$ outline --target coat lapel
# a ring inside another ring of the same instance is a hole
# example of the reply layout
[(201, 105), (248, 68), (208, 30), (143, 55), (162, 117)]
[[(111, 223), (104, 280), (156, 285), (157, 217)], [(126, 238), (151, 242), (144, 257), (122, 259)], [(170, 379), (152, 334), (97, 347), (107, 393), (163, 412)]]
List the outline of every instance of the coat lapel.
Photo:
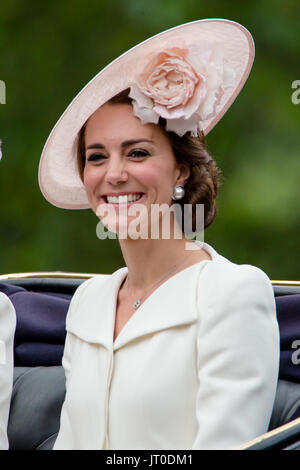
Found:
[(88, 342), (98, 343), (109, 349), (117, 350), (140, 337), (166, 329), (193, 323), (198, 320), (197, 303), (197, 285), (199, 273), (208, 262), (204, 261), (193, 265), (179, 272), (163, 283), (147, 298), (127, 322), (114, 342), (113, 341), (116, 305), (119, 288), (127, 273), (126, 267), (120, 269), (109, 276), (97, 276), (89, 281), (80, 298), (79, 303), (70, 320), (67, 330)]
[(109, 349), (113, 349), (113, 340), (115, 316), (115, 312), (117, 297), (120, 286), (127, 273), (127, 268), (122, 268), (110, 275), (99, 275), (82, 284), (81, 288), (83, 289), (74, 312), (70, 311), (69, 321), (67, 321), (67, 330), (85, 341), (92, 343), (98, 343)]
[(157, 332), (163, 330), (179, 326), (190, 324), (198, 320), (196, 301), (196, 285), (199, 269), (195, 265), (180, 272), (173, 276), (157, 288), (141, 305), (128, 321), (120, 332), (114, 344), (114, 350), (118, 349), (130, 342), (142, 336)]

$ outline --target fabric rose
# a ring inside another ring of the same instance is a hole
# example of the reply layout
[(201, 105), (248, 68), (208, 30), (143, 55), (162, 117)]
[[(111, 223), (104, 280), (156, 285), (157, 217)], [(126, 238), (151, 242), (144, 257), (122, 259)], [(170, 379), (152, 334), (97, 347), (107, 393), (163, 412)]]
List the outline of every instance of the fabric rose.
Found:
[(163, 49), (150, 60), (143, 72), (137, 78), (136, 83), (132, 85), (129, 96), (133, 99), (133, 107), (135, 115), (140, 118), (143, 123), (158, 123), (159, 117), (166, 119), (166, 129), (175, 132), (181, 136), (190, 131), (192, 135), (197, 136), (197, 131), (200, 126), (200, 122), (206, 120), (214, 115), (216, 105), (220, 102), (224, 88), (232, 83), (234, 78), (234, 72), (223, 65), (222, 56), (216, 46), (213, 50), (210, 45), (202, 43), (194, 44), (189, 47), (172, 47)]

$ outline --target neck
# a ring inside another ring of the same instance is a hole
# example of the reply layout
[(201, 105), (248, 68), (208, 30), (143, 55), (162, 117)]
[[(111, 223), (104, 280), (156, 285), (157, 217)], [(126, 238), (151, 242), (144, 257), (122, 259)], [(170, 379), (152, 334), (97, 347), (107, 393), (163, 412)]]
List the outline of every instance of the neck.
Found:
[(190, 255), (190, 251), (185, 249), (186, 240), (184, 236), (182, 239), (145, 239), (131, 240), (133, 239), (120, 240), (120, 244), (123, 256), (128, 269), (128, 280), (126, 281), (130, 283), (130, 288), (136, 290), (141, 290), (145, 289), (156, 281), (166, 273), (174, 266), (174, 270), (177, 270), (175, 265), (184, 263), (184, 259)]

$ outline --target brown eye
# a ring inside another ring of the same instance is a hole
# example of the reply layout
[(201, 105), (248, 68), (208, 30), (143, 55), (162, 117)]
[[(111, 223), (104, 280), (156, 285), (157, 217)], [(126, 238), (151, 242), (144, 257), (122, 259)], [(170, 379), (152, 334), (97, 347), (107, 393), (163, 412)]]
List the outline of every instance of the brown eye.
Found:
[(106, 158), (105, 156), (99, 153), (96, 153), (92, 154), (85, 159), (90, 162), (94, 162), (102, 160)]
[(131, 156), (135, 158), (142, 158), (150, 155), (148, 151), (141, 149), (134, 149), (136, 150), (132, 150), (129, 154), (129, 156)]

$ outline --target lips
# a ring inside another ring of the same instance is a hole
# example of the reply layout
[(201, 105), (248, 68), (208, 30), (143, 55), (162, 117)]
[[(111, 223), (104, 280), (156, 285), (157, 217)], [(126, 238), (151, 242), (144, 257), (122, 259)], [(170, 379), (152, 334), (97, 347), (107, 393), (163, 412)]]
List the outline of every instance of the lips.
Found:
[(113, 193), (101, 196), (102, 201), (106, 204), (109, 204), (115, 206), (124, 206), (134, 204), (135, 202), (139, 202), (143, 197), (145, 193), (139, 192), (134, 192), (130, 193)]
[[(130, 207), (137, 203), (142, 204), (145, 210), (145, 201), (147, 197), (145, 193), (122, 193), (125, 194), (139, 194), (142, 196), (137, 200), (132, 202), (122, 203), (111, 203), (107, 202), (106, 195), (101, 195), (100, 202), (96, 210), (96, 214), (100, 219), (104, 217), (114, 217), (114, 214), (117, 214), (117, 216), (121, 216), (128, 211)], [(121, 195), (119, 192), (117, 196)]]

